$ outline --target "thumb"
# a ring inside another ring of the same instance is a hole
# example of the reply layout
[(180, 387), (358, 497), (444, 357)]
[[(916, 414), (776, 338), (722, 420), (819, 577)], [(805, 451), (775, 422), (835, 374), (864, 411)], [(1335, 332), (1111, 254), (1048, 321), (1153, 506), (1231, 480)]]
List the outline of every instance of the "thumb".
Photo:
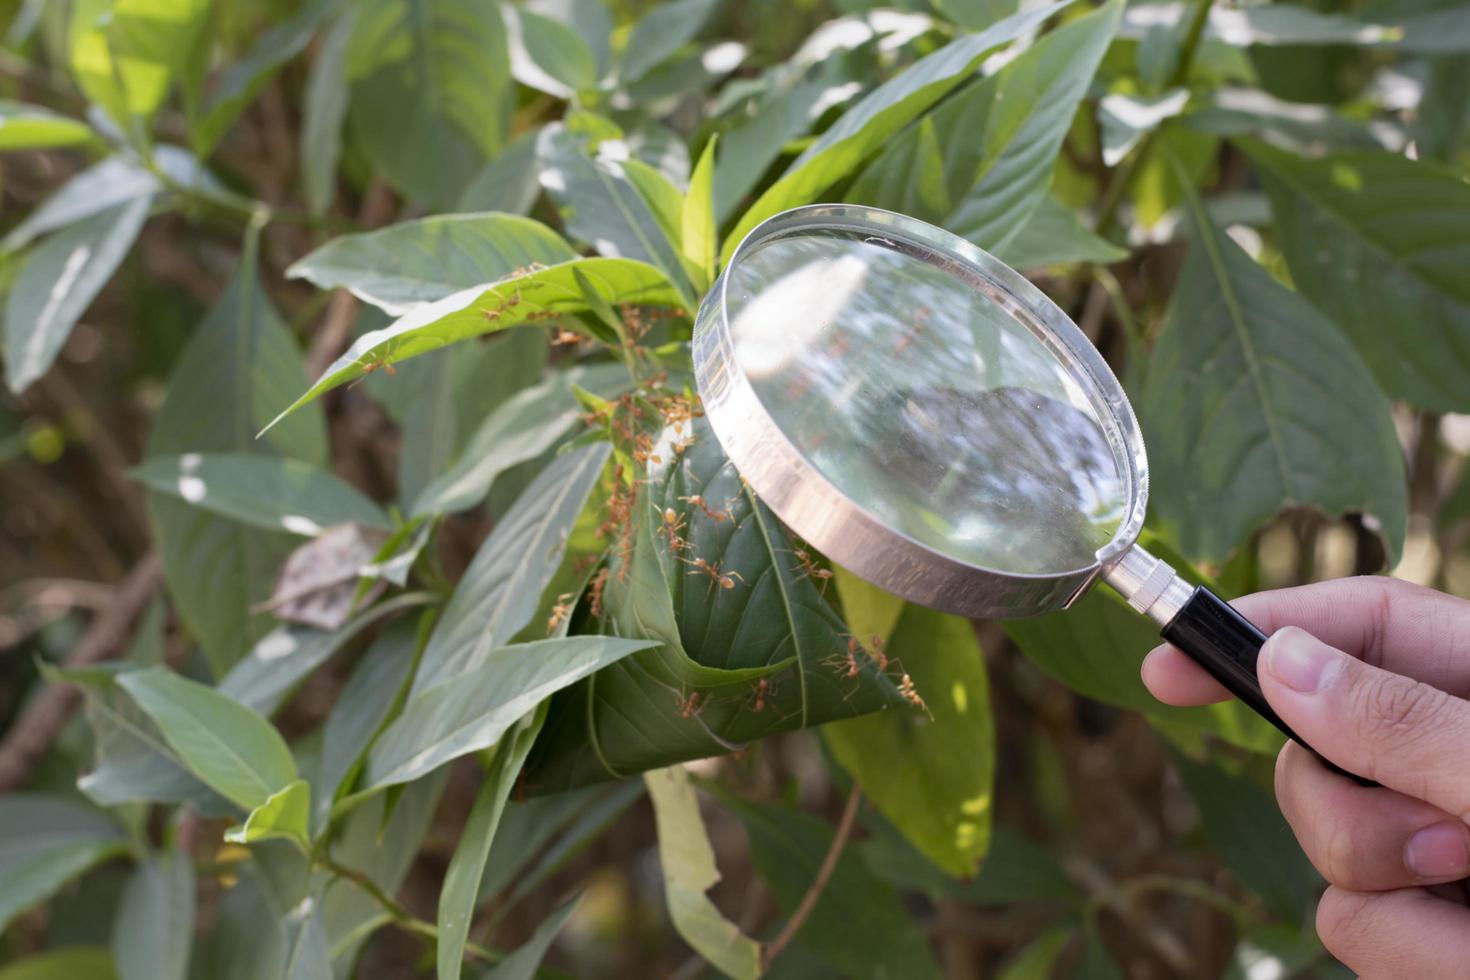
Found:
[(1470, 821), (1470, 728), (1470, 703), (1426, 684), (1377, 668), (1326, 644), (1301, 629), (1289, 626), (1274, 633), (1262, 648), (1259, 675), (1265, 697), (1284, 721), (1318, 753), (1340, 766)]

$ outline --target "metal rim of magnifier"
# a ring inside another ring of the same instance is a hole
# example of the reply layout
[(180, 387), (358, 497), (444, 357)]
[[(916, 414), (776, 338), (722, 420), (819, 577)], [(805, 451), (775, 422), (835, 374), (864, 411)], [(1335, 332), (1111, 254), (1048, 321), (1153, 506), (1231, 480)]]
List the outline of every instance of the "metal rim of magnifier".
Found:
[[(1118, 380), (1093, 346), (1064, 312), (1022, 275), (968, 241), (917, 219), (881, 209), (846, 204), (818, 204), (785, 211), (764, 221), (745, 236), (700, 307), (693, 334), (693, 364), (704, 411), (724, 451), (756, 494), (790, 527), (835, 562), (888, 591), (925, 606), (972, 617), (1014, 617), (1040, 614), (1069, 606), (1101, 572), (1128, 552), (1142, 528), (1148, 493), (1147, 459), (1137, 421)], [(821, 229), (875, 236), (919, 259), (943, 266), (1007, 310), (1072, 371), (1090, 400), (1129, 482), (1128, 509), (1114, 536), (1085, 568), (1042, 574), (1012, 573), (965, 563), (925, 545), (881, 521), (823, 476), (777, 426), (735, 360), (727, 293), (730, 276), (746, 253), (779, 237)]]

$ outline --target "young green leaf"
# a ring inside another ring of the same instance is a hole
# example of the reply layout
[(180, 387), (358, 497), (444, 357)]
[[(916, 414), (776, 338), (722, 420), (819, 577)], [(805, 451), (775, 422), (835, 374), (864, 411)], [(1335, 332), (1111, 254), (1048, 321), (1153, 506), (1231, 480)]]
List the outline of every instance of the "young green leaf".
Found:
[(329, 471), (302, 460), (251, 454), (213, 453), (188, 453), (180, 455), (151, 456), (129, 474), (152, 490), (175, 497), (205, 511), (262, 528), (311, 537), (336, 524), (353, 523), (387, 529), (393, 524), (383, 509)]
[(963, 36), (931, 54), (877, 88), (849, 110), (789, 167), (784, 175), (749, 208), (726, 239), (721, 253), (727, 260), (737, 244), (760, 222), (787, 208), (811, 203), (819, 194), (852, 172), (904, 127), (969, 78), (978, 64), (995, 49), (1029, 33), (1071, 1), (1063, 1), (1013, 15), (977, 34)]
[(537, 974), (537, 969), (552, 944), (581, 900), (583, 894), (579, 892), (539, 923), (530, 939), (509, 954), (493, 968), (481, 976), (480, 980), (532, 980)]
[(19, 913), (42, 900), (92, 866), (126, 852), (126, 843), (118, 828), (99, 811), (59, 797), (25, 793), (11, 793), (0, 798), (0, 879), (5, 885), (0, 891), (0, 931)]
[(540, 731), (546, 713), (544, 703), (517, 722), (495, 751), (495, 757), (489, 768), (447, 870), (440, 894), (437, 917), (438, 930), (437, 967), (439, 980), (460, 980), (464, 950), (477, 902), (480, 883), (491, 846), (508, 798), (515, 784), (525, 758)]
[(47, 372), (70, 335), (73, 327), (125, 258), (145, 223), (153, 199), (145, 194), (79, 221), (45, 240), (26, 257), (10, 289), (5, 308), (7, 382), (12, 392), (20, 393)]
[(700, 274), (696, 284), (702, 293), (714, 281), (717, 265), (717, 223), (715, 218), (713, 193), (717, 136), (711, 136), (691, 177), (688, 191), (683, 200), (681, 219), (681, 240), (684, 256)]
[(338, 236), (293, 264), (286, 272), (290, 278), (305, 278), (322, 289), (345, 288), (358, 297), (392, 315), (401, 315), (419, 304), (436, 301), (462, 290), (514, 276), (519, 272), (572, 260), (577, 256), (560, 236), (540, 222), (508, 214), (482, 213), (441, 215), (403, 222), (376, 231)]
[(1073, 931), (1063, 927), (1053, 927), (1044, 932), (1007, 963), (998, 975), (996, 980), (1049, 980), (1054, 974), (1055, 967), (1073, 937)]
[(226, 830), (224, 837), (226, 841), (242, 844), (248, 844), (275, 838), (283, 838), (294, 842), (303, 848), (308, 847), (311, 800), (310, 786), (305, 780), (297, 779), (273, 794), (251, 811), (243, 824)]
[(266, 427), (267, 431), (322, 394), (379, 368), (461, 341), (528, 322), (542, 321), (588, 308), (576, 280), (577, 272), (593, 283), (600, 298), (612, 304), (652, 305), (685, 308), (685, 301), (661, 271), (640, 261), (611, 258), (582, 258), (501, 281), (489, 287), (462, 290), (436, 302), (418, 306), (387, 327), (362, 335), (311, 387)]
[(574, 637), (500, 647), (488, 652), (478, 666), (414, 695), (370, 750), (365, 767), (365, 790), (370, 791), (417, 779), (454, 758), (495, 745), (519, 718), (557, 691), (637, 651), (657, 645), (649, 641), (593, 636)]
[(173, 79), (183, 71), (203, 33), (210, 5), (209, 0), (77, 0), (71, 7), (69, 50), (71, 69), (81, 90), (102, 108), (129, 134), (143, 135), (148, 120), (164, 101)]
[(0, 151), (32, 150), (71, 146), (86, 143), (96, 138), (94, 131), (84, 122), (56, 113), (45, 107), (0, 98)]
[(609, 446), (600, 443), (559, 456), (525, 490), (480, 547), (453, 594), (423, 656), (412, 687), (415, 695), (481, 666), (494, 650), (507, 644), (535, 613), (544, 587), (555, 572), (569, 534), (608, 458)]
[(1342, 153), (1311, 160), (1256, 142), (1241, 142), (1262, 176), (1270, 196), (1282, 247), (1296, 287), (1350, 338), (1389, 396), (1435, 411), (1464, 411), (1470, 407), (1470, 287), (1463, 272), (1470, 257), (1470, 189), (1459, 174), (1392, 153)]
[(153, 854), (135, 867), (124, 889), (113, 926), (112, 945), (119, 980), (183, 980), (187, 976), (196, 918), (194, 869), (188, 856), (176, 851)]
[[(995, 760), (995, 739), (984, 658), (969, 621), (908, 604), (883, 650), (883, 655), (899, 664), (925, 702), (928, 712), (887, 711), (822, 727), (823, 735), (839, 762), (852, 774), (879, 810), (933, 862), (955, 877), (974, 876), (989, 847)], [(864, 637), (868, 649), (877, 649), (873, 638)]]
[(666, 902), (674, 927), (692, 948), (727, 976), (734, 978), (756, 978), (762, 973), (762, 945), (742, 934), (739, 927), (727, 919), (706, 894), (720, 879), (713, 850), (704, 827), (695, 792), (683, 767), (675, 767), (644, 773), (644, 781), (654, 808)]
[(296, 779), (295, 763), (282, 737), (270, 723), (250, 709), (208, 687), (186, 679), (162, 667), (124, 673), (117, 680), (158, 727), (168, 744), (195, 775), (222, 795), (244, 809), (251, 810)]
[(1348, 510), (1362, 510), (1378, 518), (1391, 560), (1399, 554), (1404, 541), (1407, 505), (1402, 456), (1388, 404), (1365, 365), (1340, 333), (1303, 298), (1275, 281), (1209, 219), (1196, 196), (1187, 194), (1194, 238), (1173, 297), (1167, 325), (1150, 358), (1138, 408), (1150, 451), (1154, 513), (1188, 556), (1219, 561), (1285, 504), (1315, 506), (1334, 516)]

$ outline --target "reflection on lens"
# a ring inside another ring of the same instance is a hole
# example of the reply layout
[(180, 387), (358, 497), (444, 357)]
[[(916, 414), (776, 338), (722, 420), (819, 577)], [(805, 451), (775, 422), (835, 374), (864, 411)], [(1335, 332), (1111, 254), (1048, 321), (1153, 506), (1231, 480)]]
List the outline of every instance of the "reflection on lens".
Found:
[(728, 306), (736, 361), (777, 426), (828, 480), (883, 522), (931, 548), (971, 564), (1011, 573), (1050, 573), (1086, 568), (1118, 527), (1128, 502), (1125, 471), (1092, 402), (1056, 349), (1023, 320), (1025, 311), (966, 266), (880, 237), (806, 230), (760, 243), (729, 271)]

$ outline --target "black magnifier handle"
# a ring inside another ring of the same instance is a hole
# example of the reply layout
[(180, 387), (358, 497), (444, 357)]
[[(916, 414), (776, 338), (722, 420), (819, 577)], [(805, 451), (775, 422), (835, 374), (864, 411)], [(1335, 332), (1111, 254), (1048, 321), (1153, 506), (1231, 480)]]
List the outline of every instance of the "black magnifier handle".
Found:
[[(1265, 698), (1258, 679), (1257, 660), (1267, 635), (1206, 586), (1190, 587), (1167, 564), (1135, 545), (1119, 565), (1105, 573), (1105, 578), (1129, 600), (1130, 605), (1161, 623), (1163, 638), (1192, 658), (1234, 695), (1289, 738), (1312, 750), (1276, 713)], [(1364, 786), (1379, 785), (1345, 770), (1313, 751), (1327, 768)]]

